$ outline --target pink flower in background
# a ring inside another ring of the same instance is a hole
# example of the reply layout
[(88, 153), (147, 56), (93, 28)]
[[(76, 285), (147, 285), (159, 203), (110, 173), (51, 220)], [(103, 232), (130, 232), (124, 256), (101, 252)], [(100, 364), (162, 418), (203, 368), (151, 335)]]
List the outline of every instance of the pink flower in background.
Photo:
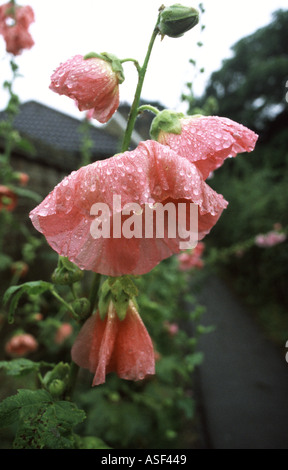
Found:
[(285, 233), (281, 233), (277, 231), (271, 231), (266, 234), (261, 234), (257, 235), (255, 239), (255, 243), (257, 246), (266, 248), (271, 247), (280, 243), (284, 242), (287, 238)]
[(165, 328), (171, 336), (175, 336), (178, 332), (179, 331), (179, 327), (177, 323), (171, 323), (165, 320), (164, 325)]
[(61, 95), (65, 95), (70, 98), (74, 99), (80, 111), (88, 111), (89, 118), (93, 117), (101, 123), (106, 123), (112, 116), (118, 108), (119, 104), (119, 75), (114, 71), (110, 62), (100, 58), (92, 58), (86, 59), (81, 55), (76, 55), (60, 65), (54, 72), (51, 77), (51, 83), (49, 88), (53, 91)]
[(21, 357), (26, 355), (37, 350), (38, 348), (38, 343), (34, 337), (30, 334), (24, 333), (14, 335), (6, 344), (5, 347), (5, 352), (9, 355), (13, 357)]
[(120, 378), (130, 380), (137, 381), (155, 373), (155, 361), (153, 344), (149, 335), (133, 303), (130, 300), (126, 315), (124, 319), (120, 320), (117, 315), (113, 302), (110, 302), (107, 314), (102, 321), (98, 312), (90, 317), (86, 321), (79, 333), (73, 346), (71, 352), (72, 360), (81, 367), (88, 369), (94, 374), (92, 386), (98, 385), (104, 383), (106, 375), (111, 372), (116, 372)]
[(29, 180), (29, 175), (26, 173), (22, 172), (18, 172), (17, 171), (16, 176), (21, 186), (26, 186)]
[[(182, 203), (187, 212), (186, 223), (189, 228), (190, 207), (191, 203), (198, 205), (198, 231), (195, 235), (200, 240), (208, 234), (228, 204), (222, 196), (211, 189), (205, 182), (195, 166), (186, 159), (180, 157), (168, 147), (153, 141), (140, 142), (135, 150), (117, 155), (106, 160), (96, 162), (81, 168), (64, 179), (30, 214), (31, 221), (36, 229), (44, 235), (52, 248), (59, 254), (68, 258), (82, 269), (91, 270), (105, 275), (116, 276), (127, 274), (137, 275), (147, 273), (162, 260), (181, 251), (181, 239), (177, 229), (175, 237), (171, 237), (167, 228), (167, 216), (162, 237), (157, 237), (154, 230), (148, 238), (144, 232), (147, 215), (152, 214), (152, 227), (159, 202), (164, 206), (168, 203), (175, 207), (178, 203)], [(91, 229), (96, 220), (93, 208), (95, 203), (104, 203), (108, 210), (106, 216), (109, 232), (106, 236), (92, 236)], [(134, 214), (130, 215), (136, 223), (141, 222), (142, 232), (130, 237), (124, 236), (124, 227), (127, 222), (128, 215), (124, 213), (124, 207), (132, 203), (137, 205)], [(121, 232), (114, 236), (115, 219), (120, 220)], [(181, 218), (177, 212), (172, 220), (176, 226), (181, 225)], [(115, 195), (121, 197), (121, 206), (115, 208), (114, 199)]]
[(69, 323), (63, 323), (57, 330), (55, 335), (54, 340), (56, 344), (62, 344), (65, 340), (71, 336), (73, 332), (73, 328), (71, 324)]
[(226, 158), (233, 157), (242, 152), (250, 152), (254, 149), (258, 136), (252, 131), (246, 127), (227, 118), (212, 116), (208, 117), (204, 116), (197, 116), (193, 117), (186, 117), (180, 118), (181, 132), (180, 134), (160, 130), (156, 140), (162, 144), (167, 145), (181, 156), (186, 158), (196, 166), (201, 172), (205, 180), (214, 170), (221, 166)]
[(203, 268), (204, 264), (203, 259), (202, 261), (201, 257), (205, 248), (205, 244), (203, 242), (199, 242), (196, 247), (188, 252), (182, 253), (178, 256), (179, 265), (179, 269), (182, 271), (186, 271), (195, 268)]
[(0, 210), (4, 209), (5, 210), (9, 211), (13, 211), (17, 204), (18, 199), (16, 194), (6, 186), (2, 185), (0, 185)]
[(34, 45), (34, 41), (28, 30), (29, 26), (35, 19), (33, 9), (29, 6), (22, 6), (14, 5), (11, 3), (7, 3), (0, 6), (0, 34), (2, 34), (6, 43), (6, 51), (15, 55), (18, 55), (22, 53), (23, 49), (29, 49)]

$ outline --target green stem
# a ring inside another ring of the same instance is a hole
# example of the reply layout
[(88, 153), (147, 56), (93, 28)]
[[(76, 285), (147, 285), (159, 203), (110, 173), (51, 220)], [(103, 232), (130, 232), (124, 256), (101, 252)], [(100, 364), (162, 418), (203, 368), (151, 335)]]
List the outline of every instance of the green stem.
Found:
[(156, 115), (160, 113), (160, 111), (155, 107), (151, 105), (143, 105), (138, 108), (138, 114), (144, 111), (150, 111), (154, 113)]
[(151, 54), (154, 43), (157, 36), (159, 32), (157, 27), (159, 20), (158, 16), (157, 22), (150, 40), (147, 53), (142, 67), (137, 69), (138, 71), (138, 82), (134, 98), (130, 112), (126, 129), (122, 145), (121, 151), (124, 152), (128, 149), (130, 144), (131, 138), (135, 123), (138, 113), (138, 108), (141, 96), (141, 93), (146, 73), (148, 64)]
[(138, 62), (138, 61), (132, 58), (125, 58), (127, 59), (123, 59), (119, 62), (121, 62), (121, 64), (127, 62), (133, 62), (139, 74), (141, 70), (141, 68)]
[(78, 317), (75, 312), (73, 308), (58, 294), (54, 288), (51, 289), (51, 294), (61, 303), (66, 307), (68, 311), (72, 313), (73, 317), (76, 319), (78, 319)]
[(79, 370), (80, 369), (78, 365), (72, 361), (71, 360), (70, 369), (70, 374), (69, 381), (66, 388), (65, 392), (65, 396), (64, 398), (69, 401), (72, 401), (73, 394), (75, 387), (78, 374)]
[(89, 301), (90, 299), (90, 314), (92, 314), (97, 301), (98, 301), (98, 293), (101, 280), (101, 275), (97, 273), (95, 273), (93, 278), (92, 285), (91, 287)]

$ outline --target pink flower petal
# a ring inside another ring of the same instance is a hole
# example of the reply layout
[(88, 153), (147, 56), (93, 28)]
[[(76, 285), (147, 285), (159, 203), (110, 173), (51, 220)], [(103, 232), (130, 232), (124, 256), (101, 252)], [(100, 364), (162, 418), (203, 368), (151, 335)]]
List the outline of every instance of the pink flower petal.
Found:
[[(99, 161), (79, 169), (59, 183), (43, 202), (30, 213), (31, 220), (36, 229), (45, 235), (48, 242), (57, 253), (68, 258), (81, 268), (112, 276), (127, 274), (142, 274), (149, 271), (162, 260), (180, 251), (181, 238), (178, 233), (172, 238), (167, 231), (167, 220), (163, 236), (159, 238), (152, 230), (152, 237), (148, 238), (144, 230), (147, 206), (157, 207), (157, 203), (165, 204), (171, 201), (176, 207), (179, 202), (186, 204), (187, 219), (187, 227), (190, 227), (190, 203), (198, 204), (198, 238), (202, 239), (216, 223), (227, 204), (222, 195), (218, 194), (207, 185), (194, 165), (186, 159), (180, 157), (168, 147), (153, 141), (141, 142), (135, 150), (118, 155), (104, 161)], [(105, 203), (110, 210), (108, 228), (111, 224), (109, 238), (91, 236), (91, 230), (96, 217), (91, 208), (96, 203)], [(138, 237), (126, 238), (123, 227), (128, 216), (122, 213), (125, 204), (136, 203), (141, 210), (138, 215), (142, 222), (142, 233)], [(121, 219), (121, 230), (118, 238), (113, 235), (114, 219), (118, 214)], [(116, 195), (121, 197), (121, 207), (116, 208), (113, 199)], [(178, 222), (178, 213), (176, 213), (175, 226)], [(150, 213), (156, 212), (150, 209)]]
[(108, 373), (115, 372), (121, 378), (135, 381), (144, 379), (148, 375), (153, 375), (155, 372), (154, 348), (150, 337), (134, 305), (130, 301), (126, 315), (124, 320), (120, 321), (111, 302), (106, 317), (102, 321), (98, 312), (90, 317), (85, 323), (80, 331), (72, 348), (71, 352), (72, 360), (81, 367), (88, 369), (94, 374), (93, 386), (101, 384), (105, 382), (105, 378)]
[(99, 122), (104, 123), (110, 119), (117, 109), (119, 105), (119, 87), (118, 78), (111, 66), (107, 61), (99, 58), (84, 59), (82, 55), (76, 55), (60, 65), (51, 76), (51, 83), (49, 88), (53, 91), (61, 95), (66, 95), (75, 101), (80, 111), (90, 111), (94, 118), (96, 118)]
[[(6, 43), (6, 51), (15, 55), (18, 55), (22, 53), (23, 49), (30, 49), (34, 44), (33, 39), (28, 30), (29, 26), (35, 19), (33, 9), (29, 6), (23, 6), (13, 5), (11, 2), (0, 6), (0, 32), (3, 36)], [(7, 20), (12, 19), (16, 24), (9, 24)]]
[(233, 157), (242, 152), (250, 152), (254, 149), (258, 136), (252, 131), (246, 127), (227, 118), (215, 116), (205, 117), (207, 116), (195, 117), (180, 118), (182, 129), (181, 134), (167, 133), (163, 131), (159, 132), (158, 141), (163, 144), (167, 145), (183, 157), (194, 163), (203, 175), (204, 179), (208, 177), (210, 173), (220, 167), (226, 158)]

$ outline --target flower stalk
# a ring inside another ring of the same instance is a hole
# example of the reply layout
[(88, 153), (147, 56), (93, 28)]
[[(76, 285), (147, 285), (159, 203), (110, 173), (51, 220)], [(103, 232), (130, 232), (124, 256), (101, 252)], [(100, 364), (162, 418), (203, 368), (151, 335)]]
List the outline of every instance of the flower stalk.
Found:
[(127, 124), (126, 130), (124, 136), (121, 151), (122, 152), (128, 151), (130, 143), (132, 134), (138, 114), (139, 102), (140, 102), (141, 94), (146, 73), (151, 54), (156, 38), (159, 33), (158, 26), (160, 17), (160, 13), (159, 15), (149, 43), (148, 48), (144, 62), (141, 68), (137, 67), (138, 75), (138, 82), (133, 102), (131, 108)]

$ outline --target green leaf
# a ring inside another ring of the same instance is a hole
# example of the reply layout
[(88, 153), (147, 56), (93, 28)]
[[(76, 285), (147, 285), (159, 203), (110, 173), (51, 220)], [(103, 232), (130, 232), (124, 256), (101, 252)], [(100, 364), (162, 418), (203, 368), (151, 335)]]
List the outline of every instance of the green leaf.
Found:
[(44, 199), (39, 194), (29, 189), (25, 188), (18, 187), (13, 185), (13, 187), (11, 184), (11, 188), (15, 194), (16, 193), (19, 197), (26, 197), (30, 199), (31, 199), (37, 203), (39, 203)]
[(18, 428), (15, 440), (13, 446), (19, 449), (64, 449), (75, 448), (75, 444), (73, 428), (84, 420), (86, 416), (84, 411), (78, 409), (75, 404), (67, 401), (54, 401), (51, 395), (44, 390), (19, 390), (17, 394), (6, 399), (0, 404), (0, 418), (1, 426), (7, 426), (18, 421)]
[(42, 363), (38, 363), (25, 358), (18, 358), (20, 359), (15, 359), (8, 361), (0, 361), (0, 369), (4, 369), (7, 375), (15, 376), (19, 376), (27, 374), (31, 372), (36, 371), (37, 372), (40, 368)]
[(13, 286), (7, 289), (3, 297), (3, 302), (5, 306), (10, 300), (11, 300), (8, 312), (8, 322), (13, 323), (15, 311), (18, 305), (19, 301), (23, 294), (36, 295), (40, 295), (45, 292), (53, 289), (53, 284), (43, 281), (31, 281), (33, 282), (28, 282), (21, 285)]
[(47, 404), (51, 401), (51, 397), (46, 391), (42, 390), (33, 391), (29, 390), (19, 390), (17, 394), (9, 397), (2, 401), (0, 405), (0, 424), (3, 428), (17, 421), (20, 417), (20, 413), (23, 415), (30, 412), (31, 407), (40, 407), (40, 405)]

